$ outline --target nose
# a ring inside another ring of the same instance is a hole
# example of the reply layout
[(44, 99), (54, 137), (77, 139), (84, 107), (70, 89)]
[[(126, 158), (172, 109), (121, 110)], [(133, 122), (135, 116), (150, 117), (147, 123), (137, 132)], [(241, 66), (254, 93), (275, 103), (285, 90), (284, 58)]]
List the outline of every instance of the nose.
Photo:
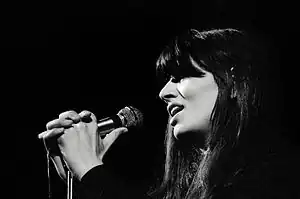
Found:
[(161, 90), (159, 94), (160, 99), (167, 102), (172, 98), (175, 98), (177, 95), (176, 88), (176, 84), (174, 82), (170, 81), (165, 84), (165, 85)]

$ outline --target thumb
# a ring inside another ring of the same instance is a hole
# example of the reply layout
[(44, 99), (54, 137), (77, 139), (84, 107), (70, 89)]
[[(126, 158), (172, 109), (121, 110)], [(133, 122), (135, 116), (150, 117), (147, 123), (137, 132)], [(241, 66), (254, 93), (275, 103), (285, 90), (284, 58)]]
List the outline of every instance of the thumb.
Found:
[(104, 150), (103, 148), (102, 154), (104, 155), (105, 153), (110, 147), (119, 136), (124, 133), (128, 132), (128, 129), (125, 127), (119, 127), (121, 128), (117, 128), (113, 130), (113, 131), (106, 135), (104, 139), (102, 140), (103, 146)]

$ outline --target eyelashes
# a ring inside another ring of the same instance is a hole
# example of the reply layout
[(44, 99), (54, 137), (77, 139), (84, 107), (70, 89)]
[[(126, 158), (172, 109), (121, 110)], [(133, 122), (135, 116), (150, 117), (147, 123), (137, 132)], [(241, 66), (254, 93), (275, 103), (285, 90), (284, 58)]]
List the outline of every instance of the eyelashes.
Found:
[(168, 65), (168, 66), (163, 69), (165, 69), (163, 74), (164, 78), (163, 77), (164, 83), (170, 81), (174, 83), (179, 83), (182, 79), (192, 77), (197, 77), (199, 78), (204, 77), (206, 76), (206, 72), (205, 72), (197, 67), (196, 67), (191, 63), (189, 63), (189, 65), (182, 66), (176, 65)]
[(174, 83), (178, 83), (184, 79), (187, 78), (191, 77), (195, 77), (200, 78), (205, 77), (205, 73), (201, 73), (203, 72), (199, 73), (196, 75), (183, 75), (185, 74), (179, 75), (169, 75), (169, 80)]
[(182, 76), (175, 76), (171, 75), (170, 77), (170, 81), (174, 83), (178, 83), (183, 79), (186, 77)]

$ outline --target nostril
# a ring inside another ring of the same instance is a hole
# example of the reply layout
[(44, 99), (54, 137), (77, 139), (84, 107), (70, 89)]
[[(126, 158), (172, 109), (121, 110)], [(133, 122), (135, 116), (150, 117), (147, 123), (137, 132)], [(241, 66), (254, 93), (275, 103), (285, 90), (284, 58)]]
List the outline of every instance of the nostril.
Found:
[(176, 96), (172, 93), (169, 93), (165, 95), (164, 98), (168, 99), (173, 98)]
[(171, 93), (167, 93), (169, 94), (160, 95), (160, 99), (167, 103), (171, 101), (169, 100), (176, 97), (177, 96)]

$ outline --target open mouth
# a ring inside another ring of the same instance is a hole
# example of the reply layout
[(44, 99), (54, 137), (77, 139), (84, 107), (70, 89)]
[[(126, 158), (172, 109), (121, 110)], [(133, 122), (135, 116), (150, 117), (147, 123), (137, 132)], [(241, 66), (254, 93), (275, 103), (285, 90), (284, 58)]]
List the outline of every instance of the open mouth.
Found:
[(183, 106), (175, 106), (175, 107), (171, 109), (170, 115), (173, 117), (174, 116), (179, 112), (182, 110), (183, 110)]

